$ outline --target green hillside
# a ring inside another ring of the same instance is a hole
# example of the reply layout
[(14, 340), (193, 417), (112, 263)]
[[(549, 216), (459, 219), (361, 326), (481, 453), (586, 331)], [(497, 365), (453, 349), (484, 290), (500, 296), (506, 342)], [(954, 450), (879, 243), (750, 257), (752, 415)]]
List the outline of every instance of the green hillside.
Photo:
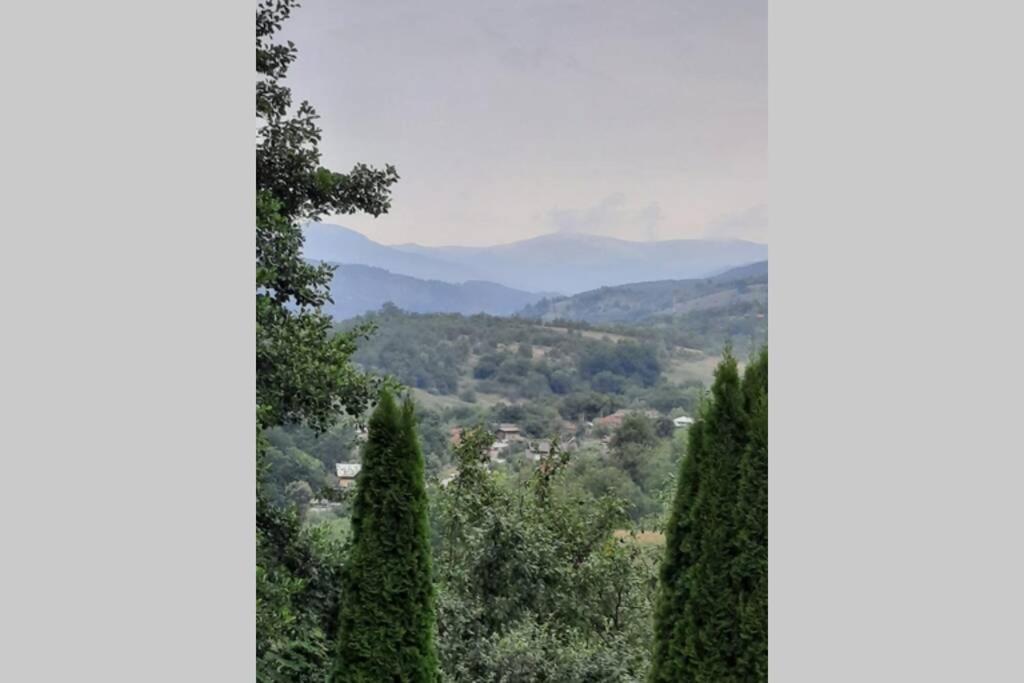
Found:
[(760, 262), (728, 271), (712, 278), (683, 280), (663, 280), (600, 288), (569, 297), (544, 299), (523, 309), (519, 315), (544, 321), (570, 321), (597, 324), (641, 324), (669, 326), (692, 332), (698, 345), (714, 345), (714, 336), (763, 336), (767, 323), (768, 275), (767, 262)]
[(401, 383), (416, 390), (423, 402), (433, 408), (450, 408), (468, 405), (492, 406), (498, 403), (525, 403), (549, 409), (567, 419), (575, 419), (582, 410), (591, 416), (625, 406), (666, 412), (691, 409), (702, 386), (707, 386), (722, 348), (695, 346), (696, 337), (679, 328), (648, 326), (598, 328), (582, 324), (547, 323), (535, 320), (478, 315), (408, 313), (387, 305), (381, 311), (349, 320), (338, 327), (344, 329), (371, 322), (377, 329), (356, 353), (353, 360), (367, 370), (395, 377)]

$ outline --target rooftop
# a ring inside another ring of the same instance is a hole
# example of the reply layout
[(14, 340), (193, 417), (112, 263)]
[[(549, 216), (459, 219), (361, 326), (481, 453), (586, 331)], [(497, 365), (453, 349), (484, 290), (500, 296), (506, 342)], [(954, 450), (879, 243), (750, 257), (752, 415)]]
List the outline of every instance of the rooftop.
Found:
[(336, 473), (339, 478), (354, 478), (361, 470), (361, 464), (355, 463), (336, 463)]

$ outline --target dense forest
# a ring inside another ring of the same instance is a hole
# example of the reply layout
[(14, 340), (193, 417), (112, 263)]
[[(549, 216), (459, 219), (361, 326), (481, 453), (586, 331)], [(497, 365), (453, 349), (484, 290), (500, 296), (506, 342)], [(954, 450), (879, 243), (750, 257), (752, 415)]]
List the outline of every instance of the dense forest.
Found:
[(649, 324), (598, 328), (576, 321), (407, 313), (392, 307), (340, 324), (327, 313), (333, 269), (304, 259), (301, 223), (328, 213), (387, 213), (398, 170), (357, 164), (345, 174), (321, 167), (316, 112), (306, 101), (295, 106), (282, 80), (298, 52), (274, 38), (296, 4), (293, 0), (267, 0), (257, 9), (257, 113), (260, 121), (256, 169), (257, 677), (260, 682), (493, 681), (766, 681), (767, 641), (767, 353), (753, 336), (740, 351), (731, 338), (699, 333), (726, 327), (714, 321), (696, 330), (664, 320)]

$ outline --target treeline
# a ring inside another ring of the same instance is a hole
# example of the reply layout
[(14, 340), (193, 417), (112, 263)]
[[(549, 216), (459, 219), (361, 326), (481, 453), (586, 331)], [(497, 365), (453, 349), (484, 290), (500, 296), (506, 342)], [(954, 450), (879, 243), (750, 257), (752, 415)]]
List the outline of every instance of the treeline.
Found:
[(348, 321), (340, 329), (369, 324), (375, 325), (375, 333), (361, 345), (353, 359), (369, 369), (393, 375), (405, 385), (444, 395), (458, 394), (461, 377), (476, 379), (475, 391), (497, 394), (510, 399), (536, 399), (548, 395), (561, 395), (592, 390), (604, 393), (622, 394), (630, 387), (651, 387), (657, 383), (663, 369), (664, 355), (653, 344), (627, 340), (617, 342), (584, 337), (579, 331), (556, 330), (518, 319), (478, 315), (466, 317), (453, 314), (409, 314), (387, 304), (381, 311)]
[(476, 403), (483, 395), (509, 403), (537, 405), (531, 420), (535, 425), (556, 415), (566, 420), (592, 419), (626, 407), (649, 408), (665, 414), (692, 411), (702, 388), (697, 379), (678, 384), (667, 380), (664, 373), (675, 348), (654, 336), (614, 340), (585, 336), (582, 329), (553, 329), (523, 320), (480, 315), (467, 317), (451, 314), (408, 314), (388, 305), (382, 311), (350, 321), (339, 328), (343, 332), (361, 325), (374, 325), (374, 332), (361, 344), (352, 359), (370, 371), (392, 376), (404, 385), (439, 395), (456, 395), (465, 403)]

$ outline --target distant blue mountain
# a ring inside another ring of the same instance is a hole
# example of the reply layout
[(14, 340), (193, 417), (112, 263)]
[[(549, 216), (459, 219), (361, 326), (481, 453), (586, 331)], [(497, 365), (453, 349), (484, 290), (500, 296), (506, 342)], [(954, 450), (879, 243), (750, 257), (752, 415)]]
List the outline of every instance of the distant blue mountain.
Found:
[(339, 264), (349, 264), (369, 266), (384, 269), (390, 273), (459, 284), (468, 280), (488, 280), (479, 269), (449, 262), (441, 258), (404, 251), (394, 247), (379, 244), (357, 232), (340, 226), (324, 224), (311, 224), (304, 229), (305, 243), (303, 251), (305, 258)]
[(404, 311), (418, 313), (445, 313), (509, 315), (542, 299), (545, 295), (517, 290), (490, 282), (470, 281), (458, 284), (394, 274), (380, 268), (360, 265), (337, 265), (331, 287), (333, 302), (324, 309), (339, 321), (379, 309), (388, 301)]
[(352, 230), (336, 225), (316, 224), (307, 227), (305, 253), (310, 258), (339, 263), (375, 266), (396, 274), (460, 284), (469, 280), (488, 281), (526, 292), (557, 292), (569, 295), (597, 288), (643, 281), (710, 277), (731, 268), (767, 259), (767, 245), (737, 240), (674, 240), (651, 242), (636, 242), (582, 234), (552, 234), (509, 244), (486, 247), (428, 247), (412, 244), (389, 246), (379, 244)]

